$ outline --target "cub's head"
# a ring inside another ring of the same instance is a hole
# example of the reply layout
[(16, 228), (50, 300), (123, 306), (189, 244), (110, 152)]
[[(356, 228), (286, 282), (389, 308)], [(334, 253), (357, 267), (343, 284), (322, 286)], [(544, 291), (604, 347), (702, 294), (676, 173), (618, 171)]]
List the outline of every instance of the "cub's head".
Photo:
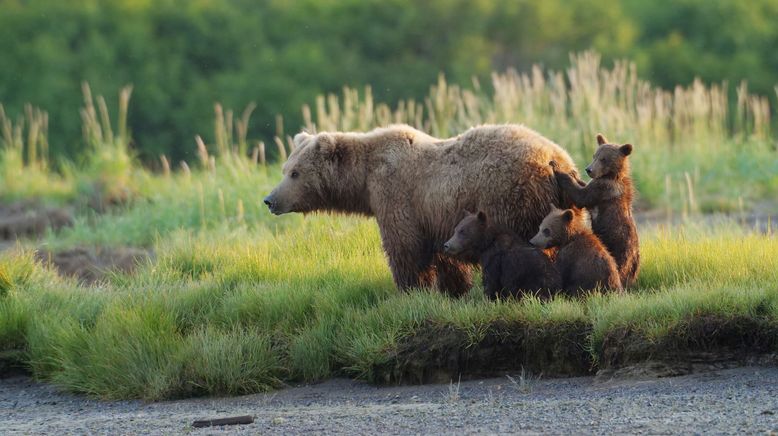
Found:
[(464, 210), (464, 218), (457, 224), (451, 237), (443, 246), (444, 253), (457, 257), (477, 258), (486, 237), (488, 219), (485, 213), (481, 211), (473, 213)]
[(344, 179), (339, 180), (338, 174), (343, 172), (342, 166), (345, 152), (344, 147), (338, 144), (335, 136), (329, 133), (321, 133), (314, 135), (304, 132), (297, 134), (294, 138), (294, 148), (282, 168), (283, 178), (271, 193), (264, 198), (264, 202), (272, 213), (278, 215), (293, 212), (309, 212), (326, 209), (332, 207), (332, 193), (339, 183), (347, 183)]
[(628, 164), (627, 157), (632, 153), (633, 147), (631, 144), (616, 145), (609, 143), (601, 133), (597, 135), (598, 148), (594, 154), (592, 163), (584, 169), (591, 178), (614, 177), (621, 175), (628, 170)]
[(580, 218), (573, 209), (561, 210), (552, 205), (552, 210), (543, 220), (536, 235), (530, 241), (531, 244), (541, 249), (545, 249), (555, 247), (562, 245), (569, 239), (570, 235), (579, 224)]

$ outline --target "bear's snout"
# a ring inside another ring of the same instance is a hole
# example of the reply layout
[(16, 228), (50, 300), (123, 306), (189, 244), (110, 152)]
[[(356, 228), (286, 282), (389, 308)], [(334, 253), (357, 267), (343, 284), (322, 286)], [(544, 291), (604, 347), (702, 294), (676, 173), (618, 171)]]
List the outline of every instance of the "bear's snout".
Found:
[(263, 201), (266, 206), (267, 206), (271, 213), (276, 214), (277, 214), (276, 207), (277, 205), (274, 197), (272, 193), (271, 194), (265, 197)]
[(592, 174), (592, 169), (589, 165), (589, 167), (586, 167), (585, 170), (588, 176), (589, 174), (590, 178)]
[(448, 255), (455, 256), (462, 252), (462, 248), (461, 244), (457, 241), (451, 239), (443, 244), (442, 249), (443, 253)]

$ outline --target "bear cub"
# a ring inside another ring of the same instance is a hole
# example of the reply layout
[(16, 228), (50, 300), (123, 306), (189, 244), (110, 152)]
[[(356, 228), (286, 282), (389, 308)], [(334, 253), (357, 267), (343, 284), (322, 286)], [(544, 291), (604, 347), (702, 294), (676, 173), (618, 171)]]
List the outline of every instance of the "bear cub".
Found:
[(575, 211), (571, 209), (561, 210), (552, 205), (552, 210), (544, 219), (537, 234), (529, 241), (534, 246), (543, 249), (558, 247), (555, 264), (560, 274), (564, 291), (569, 295), (577, 296), (581, 290), (586, 291), (601, 288), (615, 290), (622, 289), (617, 267), (613, 258), (602, 243), (587, 226), (581, 213)]
[(490, 299), (505, 298), (512, 296), (519, 297), (526, 293), (532, 293), (544, 298), (561, 289), (562, 285), (559, 273), (550, 259), (543, 251), (532, 246), (508, 228), (492, 224), (484, 212), (472, 213), (465, 211), (465, 216), (457, 225), (452, 236), (443, 246), (444, 252), (452, 257), (478, 259), (482, 269), (483, 283), (486, 294)]
[(585, 170), (592, 179), (586, 186), (580, 186), (575, 179), (568, 174), (557, 170), (555, 162), (551, 162), (558, 185), (576, 207), (587, 208), (592, 218), (592, 230), (610, 252), (617, 264), (622, 285), (626, 287), (631, 286), (636, 280), (639, 270), (640, 260), (638, 234), (632, 213), (633, 189), (628, 158), (634, 147), (630, 144), (616, 145), (608, 142), (602, 134), (597, 134), (598, 147), (591, 163)]

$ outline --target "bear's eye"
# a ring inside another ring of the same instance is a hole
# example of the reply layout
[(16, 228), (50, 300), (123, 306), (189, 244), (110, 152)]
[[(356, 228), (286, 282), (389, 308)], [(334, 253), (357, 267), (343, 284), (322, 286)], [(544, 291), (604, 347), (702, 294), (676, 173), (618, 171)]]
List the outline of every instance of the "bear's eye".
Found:
[(600, 158), (600, 162), (603, 163), (607, 162), (606, 161), (606, 159), (602, 158)]
[(290, 173), (290, 178), (294, 179), (298, 177), (299, 176), (299, 172), (295, 170)]
[(543, 229), (543, 235), (548, 236), (550, 236), (550, 231), (547, 227), (546, 229)]

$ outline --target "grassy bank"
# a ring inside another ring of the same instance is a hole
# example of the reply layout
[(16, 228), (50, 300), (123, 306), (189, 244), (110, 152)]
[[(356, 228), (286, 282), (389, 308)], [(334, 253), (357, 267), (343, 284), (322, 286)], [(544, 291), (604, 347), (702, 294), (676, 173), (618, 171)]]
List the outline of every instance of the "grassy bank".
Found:
[(771, 353), (778, 351), (778, 246), (774, 236), (750, 234), (734, 228), (656, 230), (642, 234), (644, 265), (637, 290), (623, 296), (594, 295), (582, 300), (558, 299), (544, 303), (532, 298), (495, 303), (485, 300), (479, 287), (459, 301), (422, 290), (402, 295), (393, 288), (373, 223), (360, 219), (314, 216), (274, 234), (242, 229), (218, 229), (206, 232), (180, 231), (156, 243), (158, 260), (133, 276), (116, 275), (100, 288), (82, 288), (35, 263), (29, 253), (4, 254), (1, 261), (3, 295), (0, 299), (0, 348), (21, 351), (15, 355), (38, 378), (71, 390), (106, 398), (164, 398), (256, 392), (294, 382), (313, 382), (340, 374), (381, 383), (430, 381), (524, 369), (548, 375), (572, 375), (659, 358), (672, 358), (674, 352), (712, 352)]

